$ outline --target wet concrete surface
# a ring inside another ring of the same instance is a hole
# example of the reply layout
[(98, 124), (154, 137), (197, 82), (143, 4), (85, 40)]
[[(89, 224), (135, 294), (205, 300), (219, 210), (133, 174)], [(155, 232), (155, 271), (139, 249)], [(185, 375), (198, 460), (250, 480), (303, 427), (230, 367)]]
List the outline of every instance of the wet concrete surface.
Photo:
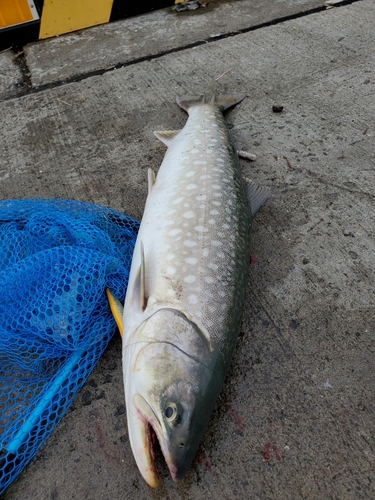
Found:
[[(161, 479), (159, 489), (151, 491), (137, 471), (128, 440), (122, 382), (121, 341), (116, 335), (66, 416), (42, 449), (3, 495), (4, 500), (43, 499), (186, 499), (191, 498), (250, 499), (351, 499), (375, 497), (374, 299), (375, 257), (374, 240), (375, 102), (375, 40), (373, 34), (374, 2), (361, 0), (181, 50), (69, 83), (37, 89), (43, 82), (41, 70), (26, 95), (4, 93), (0, 105), (0, 198), (56, 197), (73, 198), (107, 205), (140, 220), (147, 192), (147, 167), (158, 169), (166, 149), (153, 135), (154, 130), (182, 128), (187, 116), (175, 103), (176, 94), (247, 92), (248, 98), (226, 115), (237, 147), (257, 154), (256, 162), (241, 161), (245, 176), (276, 188), (273, 199), (255, 218), (252, 236), (252, 262), (241, 331), (229, 373), (196, 458), (185, 480), (176, 487), (160, 457), (156, 460)], [(82, 62), (82, 75), (93, 70)], [(272, 111), (274, 105), (284, 106), (281, 114)], [(84, 38), (98, 31), (94, 28), (83, 33)], [(53, 74), (53, 57), (46, 73)]]

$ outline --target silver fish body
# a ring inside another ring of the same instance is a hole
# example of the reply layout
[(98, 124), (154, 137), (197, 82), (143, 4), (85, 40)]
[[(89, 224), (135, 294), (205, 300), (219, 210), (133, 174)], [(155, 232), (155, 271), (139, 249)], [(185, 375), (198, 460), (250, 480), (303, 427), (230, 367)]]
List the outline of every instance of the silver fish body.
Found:
[(123, 314), (123, 362), (125, 393), (130, 442), (140, 471), (150, 486), (156, 486), (158, 481), (153, 460), (152, 436), (154, 431), (173, 479), (177, 482), (182, 478), (191, 464), (227, 372), (240, 327), (250, 256), (250, 232), (252, 215), (269, 196), (269, 188), (260, 188), (251, 182), (246, 188), (235, 150), (222, 112), (246, 96), (230, 96), (177, 98), (177, 103), (189, 113), (188, 121), (182, 131), (154, 133), (169, 146), (157, 176), (149, 171), (149, 192), (135, 248)]

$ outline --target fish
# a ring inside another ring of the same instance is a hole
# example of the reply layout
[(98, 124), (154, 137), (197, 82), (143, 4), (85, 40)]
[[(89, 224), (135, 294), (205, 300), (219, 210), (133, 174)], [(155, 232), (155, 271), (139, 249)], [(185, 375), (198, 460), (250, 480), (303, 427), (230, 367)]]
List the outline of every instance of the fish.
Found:
[(239, 332), (247, 282), (250, 257), (250, 232), (253, 217), (270, 196), (273, 188), (256, 184), (253, 180), (243, 179), (239, 162), (223, 112), (243, 100), (246, 94), (234, 95), (209, 95), (176, 97), (177, 104), (188, 113), (188, 120), (182, 130), (153, 132), (168, 148), (157, 175), (148, 169), (148, 195), (134, 250), (124, 306), (108, 291), (111, 309), (122, 334), (122, 357), (129, 440), (139, 470), (150, 487), (158, 487), (158, 474), (155, 467), (154, 444), (156, 436), (173, 481), (180, 482), (191, 465), (224, 382)]

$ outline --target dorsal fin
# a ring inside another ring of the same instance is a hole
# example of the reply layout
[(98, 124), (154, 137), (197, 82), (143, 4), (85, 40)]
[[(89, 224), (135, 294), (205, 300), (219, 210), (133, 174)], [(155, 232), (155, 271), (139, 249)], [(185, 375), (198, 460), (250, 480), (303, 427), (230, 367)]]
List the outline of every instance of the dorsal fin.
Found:
[(179, 133), (182, 130), (167, 130), (165, 131), (154, 131), (154, 135), (169, 148), (174, 139)]
[(115, 320), (119, 330), (121, 337), (123, 333), (123, 306), (120, 301), (120, 300), (115, 297), (108, 288), (106, 288), (106, 292), (110, 307)]
[(244, 177), (244, 181), (246, 185), (246, 189), (250, 202), (252, 215), (254, 216), (257, 212), (268, 200), (272, 194), (272, 187), (265, 186), (261, 186), (256, 183), (252, 180)]

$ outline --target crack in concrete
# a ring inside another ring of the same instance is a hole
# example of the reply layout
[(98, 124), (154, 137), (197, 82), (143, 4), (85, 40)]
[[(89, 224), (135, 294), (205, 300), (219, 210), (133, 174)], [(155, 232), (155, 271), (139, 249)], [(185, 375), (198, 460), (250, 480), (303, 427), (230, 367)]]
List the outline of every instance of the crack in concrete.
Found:
[(99, 76), (118, 69), (130, 66), (147, 61), (158, 59), (166, 55), (179, 52), (200, 46), (208, 43), (212, 43), (227, 38), (236, 36), (279, 24), (296, 19), (302, 18), (314, 14), (325, 11), (329, 8), (338, 8), (362, 1), (363, 0), (343, 0), (335, 5), (325, 4), (305, 11), (285, 16), (253, 26), (222, 34), (216, 36), (212, 36), (207, 39), (201, 40), (162, 51), (155, 54), (144, 56), (122, 63), (120, 62), (105, 68), (83, 73), (61, 80), (36, 87), (32, 85), (31, 73), (27, 64), (27, 59), (24, 52), (23, 47), (11, 47), (15, 55), (15, 60), (21, 69), (23, 76), (23, 80), (20, 85), (25, 87), (20, 92), (15, 95), (0, 100), (0, 102), (16, 99), (23, 96), (38, 93), (46, 90), (60, 87), (72, 83), (76, 83), (90, 78), (95, 76)]

